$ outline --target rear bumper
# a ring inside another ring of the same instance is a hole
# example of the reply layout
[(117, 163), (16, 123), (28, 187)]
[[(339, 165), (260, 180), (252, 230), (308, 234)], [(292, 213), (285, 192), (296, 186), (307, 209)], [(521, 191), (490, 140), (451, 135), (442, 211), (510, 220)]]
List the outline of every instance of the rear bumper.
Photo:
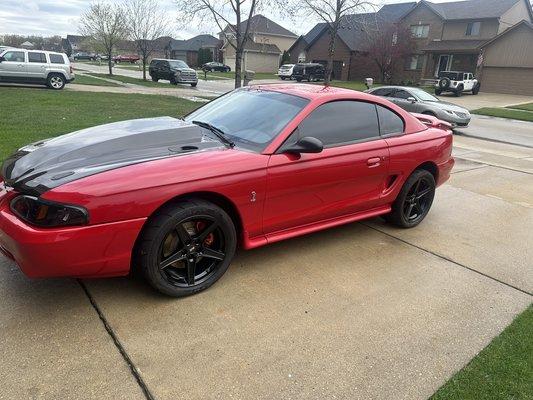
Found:
[(63, 228), (57, 229), (40, 229), (29, 226), (12, 214), (5, 203), (0, 210), (0, 252), (16, 262), (25, 275), (32, 278), (51, 277), (104, 277), (125, 275), (129, 273), (132, 249), (146, 219), (145, 218), (91, 226)]
[(446, 182), (450, 177), (450, 175), (454, 165), (455, 165), (455, 161), (453, 157), (450, 157), (448, 160), (442, 163), (437, 165), (438, 167), (438, 178), (436, 184), (438, 186), (439, 186)]

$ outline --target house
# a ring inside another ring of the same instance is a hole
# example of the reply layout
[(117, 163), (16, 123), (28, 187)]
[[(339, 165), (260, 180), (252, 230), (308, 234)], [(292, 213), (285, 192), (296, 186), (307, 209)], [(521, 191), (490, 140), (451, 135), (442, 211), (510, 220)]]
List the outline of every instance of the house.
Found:
[[(532, 22), (533, 14), (529, 0), (471, 0), (442, 3), (432, 3), (426, 0), (422, 0), (401, 19), (400, 23), (409, 28), (416, 40), (416, 52), (412, 55), (411, 62), (406, 63), (404, 74), (412, 81), (417, 82), (434, 78), (440, 71), (449, 70), (464, 70), (475, 74), (482, 60), (480, 53), (483, 45), (509, 28), (523, 20)], [(513, 46), (514, 50), (519, 46)], [(502, 60), (504, 64), (508, 61)]]
[(168, 46), (168, 51), (170, 59), (178, 59), (186, 62), (191, 67), (198, 67), (198, 51), (201, 49), (209, 49), (212, 53), (212, 59), (217, 61), (219, 43), (220, 43), (219, 39), (211, 35), (204, 34), (193, 37), (187, 40), (171, 40)]
[(505, 93), (527, 95), (533, 95), (533, 26), (530, 22), (523, 20), (512, 27), (505, 30), (491, 40), (483, 44), (480, 48), (481, 54), (481, 65), (479, 69), (478, 77), (482, 83), (482, 90), (488, 92)]
[(75, 53), (83, 51), (89, 51), (88, 44), (88, 37), (84, 36), (76, 35), (67, 35), (65, 39), (62, 39), (62, 47), (64, 52), (69, 56)]
[[(376, 64), (366, 56), (368, 44), (368, 35), (384, 24), (396, 24), (402, 16), (416, 6), (415, 2), (406, 3), (390, 4), (383, 6), (378, 12), (346, 15), (342, 17), (340, 27), (337, 33), (332, 71), (332, 79), (351, 80), (378, 75)], [(290, 62), (316, 62), (326, 64), (329, 57), (329, 50), (330, 34), (326, 24), (318, 24), (307, 34), (299, 38), (290, 50)]]
[[(243, 54), (243, 70), (248, 69), (257, 72), (273, 72), (277, 71), (282, 53), (291, 47), (298, 37), (292, 32), (262, 15), (259, 14), (252, 17), (250, 20), (243, 21), (240, 26), (241, 32), (245, 32), (249, 22), (248, 39)], [(236, 56), (234, 47), (227, 41), (235, 37), (234, 33), (236, 30), (235, 26), (228, 25), (219, 35), (220, 39), (224, 41), (222, 48), (223, 62), (234, 69)]]

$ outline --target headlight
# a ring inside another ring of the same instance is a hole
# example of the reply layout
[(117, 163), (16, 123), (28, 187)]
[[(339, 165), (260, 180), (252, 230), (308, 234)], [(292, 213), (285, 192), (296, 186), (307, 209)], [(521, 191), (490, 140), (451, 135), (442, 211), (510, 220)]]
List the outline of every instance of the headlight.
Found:
[(454, 115), (454, 112), (450, 110), (444, 110), (445, 112), (449, 114)]
[(24, 195), (20, 195), (12, 200), (10, 206), (13, 213), (23, 220), (33, 225), (44, 227), (71, 226), (76, 225), (84, 225), (88, 223), (88, 213), (86, 209), (82, 207), (69, 205), (47, 201), (35, 197)]
[(175, 76), (179, 77), (181, 75), (181, 71), (176, 71), (175, 74)]

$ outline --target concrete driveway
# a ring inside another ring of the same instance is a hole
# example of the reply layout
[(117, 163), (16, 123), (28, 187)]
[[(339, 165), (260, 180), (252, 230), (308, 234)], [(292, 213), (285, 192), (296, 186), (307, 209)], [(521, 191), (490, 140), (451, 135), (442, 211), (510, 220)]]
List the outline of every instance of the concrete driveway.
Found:
[(447, 93), (437, 97), (444, 101), (448, 101), (463, 107), (469, 110), (473, 110), (486, 107), (504, 107), (519, 104), (533, 102), (533, 96), (529, 96), (506, 94), (501, 94), (480, 92), (478, 95), (474, 95), (467, 93), (464, 94), (460, 97), (455, 97), (452, 93)]
[(533, 149), (457, 136), (454, 152), (458, 161), (451, 181), (438, 190), (434, 207), (426, 221), (414, 230), (402, 230), (389, 227), (379, 219), (353, 224), (238, 254), (226, 275), (209, 290), (195, 296), (178, 300), (160, 296), (138, 279), (126, 278), (88, 281), (62, 280), (29, 281), (15, 267), (5, 259), (0, 259), (0, 351), (0, 398), (10, 399), (98, 399), (107, 398), (148, 399), (426, 399), (502, 331), (532, 301), (533, 219)]
[(479, 115), (472, 115), (471, 122), (467, 128), (458, 128), (453, 132), (458, 134), (477, 138), (486, 139), (499, 142), (518, 145), (533, 148), (533, 122), (522, 121)]

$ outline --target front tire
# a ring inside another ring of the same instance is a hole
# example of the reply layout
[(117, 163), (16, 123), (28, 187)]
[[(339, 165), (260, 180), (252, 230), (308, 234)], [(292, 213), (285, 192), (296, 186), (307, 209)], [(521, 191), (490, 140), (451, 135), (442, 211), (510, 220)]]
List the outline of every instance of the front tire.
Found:
[(65, 87), (66, 82), (65, 78), (60, 74), (50, 74), (47, 79), (46, 83), (48, 87), (54, 90), (61, 90)]
[(480, 85), (479, 83), (473, 88), (472, 93), (473, 95), (477, 95), (479, 93), (480, 89)]
[(136, 258), (140, 268), (149, 284), (159, 291), (170, 296), (179, 297), (191, 295), (206, 289), (216, 282), (227, 270), (235, 253), (237, 239), (235, 227), (231, 219), (226, 212), (217, 206), (207, 201), (193, 199), (164, 206), (148, 223), (142, 233), (136, 249)]
[(197, 87), (197, 83), (191, 83), (191, 87)]
[(398, 196), (392, 206), (392, 212), (386, 216), (386, 220), (402, 228), (411, 228), (416, 226), (422, 222), (429, 212), (434, 198), (436, 185), (435, 180), (432, 174), (425, 170), (415, 170), (407, 180), (401, 190)]

